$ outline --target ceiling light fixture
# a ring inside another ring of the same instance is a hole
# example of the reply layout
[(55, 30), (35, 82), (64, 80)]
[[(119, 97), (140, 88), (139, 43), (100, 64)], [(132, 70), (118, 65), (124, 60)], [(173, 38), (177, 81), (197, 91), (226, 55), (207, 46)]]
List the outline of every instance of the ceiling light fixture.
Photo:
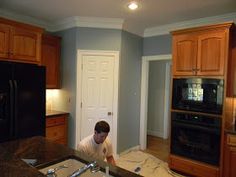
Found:
[(137, 2), (135, 1), (133, 1), (128, 4), (128, 8), (131, 10), (135, 10), (139, 7)]

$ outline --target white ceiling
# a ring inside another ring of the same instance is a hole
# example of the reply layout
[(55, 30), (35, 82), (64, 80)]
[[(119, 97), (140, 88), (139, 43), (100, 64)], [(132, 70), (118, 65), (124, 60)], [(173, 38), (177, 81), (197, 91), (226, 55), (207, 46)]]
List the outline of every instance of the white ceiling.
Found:
[(114, 18), (124, 19), (123, 29), (136, 34), (143, 35), (144, 29), (185, 21), (202, 18), (221, 15), (236, 12), (236, 0), (138, 0), (141, 4), (141, 8), (136, 11), (131, 12), (124, 6), (131, 0), (0, 0), (0, 9), (7, 11), (12, 12), (26, 16), (29, 16), (47, 23), (51, 23), (60, 21), (70, 17), (91, 17)]

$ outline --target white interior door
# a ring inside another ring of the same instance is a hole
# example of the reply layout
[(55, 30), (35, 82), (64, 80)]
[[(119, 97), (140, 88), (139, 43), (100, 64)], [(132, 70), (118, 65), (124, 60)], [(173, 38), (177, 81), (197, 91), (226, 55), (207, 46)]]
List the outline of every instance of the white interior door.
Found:
[(93, 134), (96, 122), (100, 120), (104, 120), (110, 124), (111, 130), (109, 134), (111, 140), (112, 139), (113, 111), (114, 84), (114, 66), (115, 60), (113, 56), (99, 55), (87, 55), (82, 57), (82, 122), (82, 126), (81, 139), (89, 135)]

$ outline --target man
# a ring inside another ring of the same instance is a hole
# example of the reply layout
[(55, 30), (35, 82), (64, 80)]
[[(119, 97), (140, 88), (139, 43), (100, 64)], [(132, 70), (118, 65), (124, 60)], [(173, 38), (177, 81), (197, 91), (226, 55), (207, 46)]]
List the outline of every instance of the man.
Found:
[(108, 123), (104, 121), (100, 121), (96, 123), (94, 130), (94, 134), (91, 135), (83, 139), (78, 145), (78, 149), (79, 151), (88, 155), (94, 158), (104, 160), (106, 159), (108, 163), (110, 163), (113, 165), (115, 165), (115, 161), (113, 155), (112, 145), (109, 139), (110, 138), (107, 138), (109, 131), (110, 133), (110, 128)]

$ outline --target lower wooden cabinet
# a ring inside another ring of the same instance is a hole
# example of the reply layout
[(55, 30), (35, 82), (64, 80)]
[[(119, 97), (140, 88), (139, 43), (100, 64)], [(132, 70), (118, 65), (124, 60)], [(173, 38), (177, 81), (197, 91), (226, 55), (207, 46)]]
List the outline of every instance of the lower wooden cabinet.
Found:
[(169, 167), (174, 170), (181, 172), (185, 174), (197, 177), (219, 177), (219, 168), (214, 166), (209, 165), (195, 161), (194, 161), (177, 156), (173, 155), (170, 155)]
[(224, 167), (223, 171), (224, 177), (236, 177), (236, 135), (230, 134), (226, 134), (225, 142), (224, 153)]
[(67, 145), (67, 139), (68, 141), (67, 132), (67, 114), (63, 115), (48, 116), (46, 119), (46, 138), (49, 140), (51, 140), (60, 144)]

